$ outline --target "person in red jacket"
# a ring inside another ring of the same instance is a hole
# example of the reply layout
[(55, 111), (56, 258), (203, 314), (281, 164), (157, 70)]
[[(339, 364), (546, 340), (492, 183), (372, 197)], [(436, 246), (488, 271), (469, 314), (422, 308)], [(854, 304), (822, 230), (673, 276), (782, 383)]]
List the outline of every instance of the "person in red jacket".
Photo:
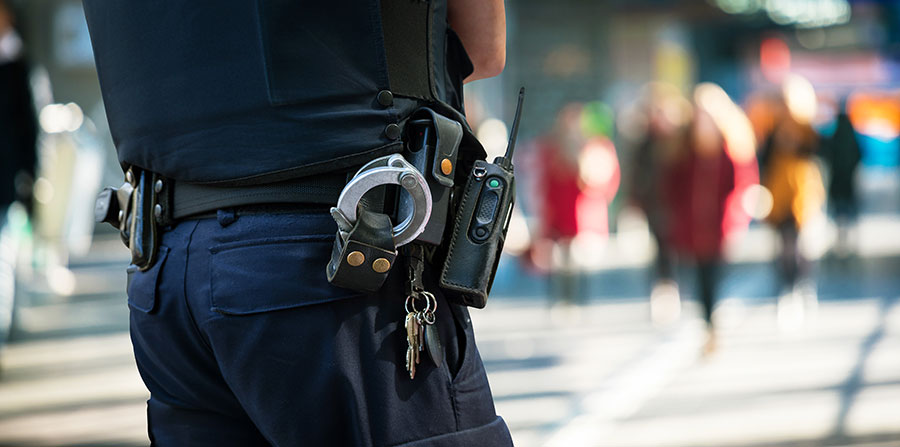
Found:
[(585, 141), (581, 126), (582, 104), (573, 103), (566, 106), (558, 113), (556, 125), (551, 133), (539, 139), (536, 143), (538, 166), (538, 189), (540, 193), (540, 223), (539, 238), (552, 244), (559, 255), (559, 263), (552, 261), (558, 256), (550, 256), (550, 289), (551, 298), (561, 303), (570, 304), (577, 300), (577, 272), (572, 259), (571, 250), (573, 240), (578, 233), (578, 199), (581, 193), (581, 185), (579, 181), (579, 160)]
[(535, 200), (533, 204), (538, 223), (535, 240), (532, 244), (528, 258), (529, 266), (549, 275), (551, 303), (572, 304), (589, 294), (582, 273), (587, 261), (576, 262), (577, 253), (593, 249), (594, 244), (608, 236), (609, 230), (608, 208), (616, 194), (620, 180), (619, 164), (614, 145), (608, 137), (612, 123), (612, 111), (600, 102), (586, 104), (570, 103), (559, 111), (554, 128), (533, 142), (527, 161), (520, 160), (521, 171), (532, 173), (533, 179), (520, 182), (518, 187), (527, 189)]
[(716, 299), (716, 289), (723, 261), (722, 252), (726, 238), (745, 227), (750, 220), (741, 207), (740, 198), (747, 186), (756, 183), (756, 165), (753, 153), (752, 131), (746, 118), (719, 87), (711, 84), (701, 84), (694, 92), (694, 115), (679, 154), (668, 167), (664, 176), (664, 199), (667, 210), (667, 228), (665, 236), (677, 256), (693, 261), (696, 266), (698, 293), (709, 335), (705, 350), (709, 354), (715, 347), (715, 334), (712, 315)]

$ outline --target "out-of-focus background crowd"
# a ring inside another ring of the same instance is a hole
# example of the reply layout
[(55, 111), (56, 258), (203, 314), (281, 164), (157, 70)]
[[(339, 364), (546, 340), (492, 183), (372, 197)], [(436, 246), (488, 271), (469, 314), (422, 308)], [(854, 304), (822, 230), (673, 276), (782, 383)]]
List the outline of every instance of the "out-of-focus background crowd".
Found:
[[(808, 0), (557, 0), (511, 0), (507, 2), (509, 32), (507, 69), (501, 76), (467, 85), (466, 107), (471, 126), (493, 157), (504, 151), (518, 85), (529, 89), (516, 157), (517, 205), (489, 306), (472, 314), (499, 412), (505, 418), (518, 445), (681, 446), (900, 446), (900, 135), (900, 4), (888, 1)], [(109, 135), (81, 3), (74, 0), (1, 0), (0, 5), (0, 350), (0, 446), (146, 445), (144, 402), (147, 397), (130, 357), (123, 271), (129, 257), (112, 229), (93, 225), (93, 199), (101, 186), (119, 184), (122, 176)]]

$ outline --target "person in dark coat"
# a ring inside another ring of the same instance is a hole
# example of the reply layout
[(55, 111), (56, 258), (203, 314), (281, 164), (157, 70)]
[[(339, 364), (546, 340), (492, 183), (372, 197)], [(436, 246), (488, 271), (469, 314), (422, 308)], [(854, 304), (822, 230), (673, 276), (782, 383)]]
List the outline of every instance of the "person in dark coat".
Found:
[(15, 201), (20, 199), (30, 210), (30, 185), (35, 173), (36, 155), (35, 150), (38, 130), (28, 77), (28, 69), (24, 56), (22, 40), (14, 28), (14, 17), (12, 11), (4, 1), (0, 0), (0, 214), (4, 213), (7, 207)]
[(821, 149), (822, 158), (826, 162), (830, 172), (830, 177), (827, 191), (829, 207), (832, 213), (838, 228), (838, 237), (835, 247), (835, 254), (842, 256), (848, 255), (850, 250), (848, 238), (848, 227), (856, 220), (857, 214), (858, 199), (855, 181), (855, 174), (861, 159), (861, 150), (852, 124), (846, 110), (846, 105), (844, 101), (836, 118), (836, 128), (831, 138), (823, 142)]

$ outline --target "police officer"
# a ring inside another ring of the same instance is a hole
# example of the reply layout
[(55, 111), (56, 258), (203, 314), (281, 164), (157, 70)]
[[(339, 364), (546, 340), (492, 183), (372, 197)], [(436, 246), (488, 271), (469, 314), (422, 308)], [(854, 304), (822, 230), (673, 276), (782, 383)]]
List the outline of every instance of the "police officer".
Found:
[[(354, 0), (345, 2), (204, 0), (134, 1), (84, 0), (103, 95), (118, 156), (130, 182), (140, 188), (152, 177), (153, 220), (133, 209), (122, 219), (132, 224), (131, 252), (145, 256), (129, 268), (128, 297), (132, 338), (139, 371), (150, 392), (148, 422), (151, 441), (161, 446), (476, 445), (511, 445), (508, 429), (495, 409), (466, 308), (448, 303), (438, 290), (432, 268), (425, 269), (425, 288), (437, 296), (438, 306), (435, 325), (446, 349), (441, 364), (422, 364), (412, 380), (403, 365), (407, 345), (402, 327), (405, 272), (394, 268), (379, 293), (365, 294), (330, 286), (324, 273), (337, 226), (328, 213), (349, 173), (376, 157), (401, 151), (405, 119), (422, 104), (462, 121), (462, 82), (498, 74), (505, 61), (505, 21), (502, 0)], [(481, 155), (474, 142), (460, 151)]]

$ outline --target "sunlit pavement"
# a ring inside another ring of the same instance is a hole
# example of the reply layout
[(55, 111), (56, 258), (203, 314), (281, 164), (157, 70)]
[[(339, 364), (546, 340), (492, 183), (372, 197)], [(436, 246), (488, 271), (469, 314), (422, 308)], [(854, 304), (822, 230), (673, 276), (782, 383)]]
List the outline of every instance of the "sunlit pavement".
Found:
[(644, 323), (648, 309), (644, 303), (598, 304), (553, 317), (505, 302), (475, 315), (481, 350), (487, 365), (498, 409), (512, 429), (518, 446), (595, 446), (900, 446), (900, 309), (897, 299), (862, 298), (849, 301), (825, 301), (804, 327), (786, 332), (778, 328), (774, 303), (745, 306), (738, 302), (727, 303), (718, 314), (729, 323), (720, 333), (719, 349), (709, 357), (700, 357), (704, 335), (697, 321), (682, 322), (667, 330), (654, 330)]
[[(590, 300), (578, 307), (549, 307), (539, 278), (516, 279), (521, 287), (513, 287), (501, 276), (497, 292), (485, 310), (472, 311), (479, 347), (487, 368), (499, 413), (507, 420), (518, 446), (841, 446), (879, 447), (900, 445), (900, 283), (900, 261), (886, 249), (858, 262), (825, 262), (819, 270), (819, 306), (804, 313), (801, 324), (778, 326), (770, 265), (750, 262), (733, 266), (724, 283), (725, 300), (716, 315), (721, 325), (718, 348), (709, 358), (699, 356), (705, 335), (692, 302), (687, 299), (680, 320), (663, 329), (649, 324), (645, 270), (630, 268), (597, 272), (589, 281)], [(146, 446), (145, 401), (147, 397), (131, 358), (124, 293), (123, 252), (111, 242), (107, 251), (94, 251), (93, 258), (72, 263), (76, 280), (70, 297), (39, 299), (19, 312), (19, 331), (0, 357), (0, 446)], [(864, 222), (887, 232), (900, 224), (895, 218)]]
[(77, 446), (101, 445), (118, 446), (147, 445), (145, 411), (148, 394), (140, 380), (131, 355), (130, 341), (126, 332), (105, 335), (21, 342), (10, 345), (2, 356), (3, 376), (0, 385), (0, 446)]
[(72, 275), (60, 274), (52, 279), (58, 288), (62, 284), (71, 293), (63, 298), (50, 290), (47, 280), (25, 285), (29, 302), (20, 307), (13, 336), (0, 356), (0, 446), (132, 446), (147, 445), (145, 410), (148, 393), (141, 382), (132, 356), (127, 327), (128, 312), (124, 299), (126, 253), (114, 238), (99, 240), (89, 257), (72, 262)]

